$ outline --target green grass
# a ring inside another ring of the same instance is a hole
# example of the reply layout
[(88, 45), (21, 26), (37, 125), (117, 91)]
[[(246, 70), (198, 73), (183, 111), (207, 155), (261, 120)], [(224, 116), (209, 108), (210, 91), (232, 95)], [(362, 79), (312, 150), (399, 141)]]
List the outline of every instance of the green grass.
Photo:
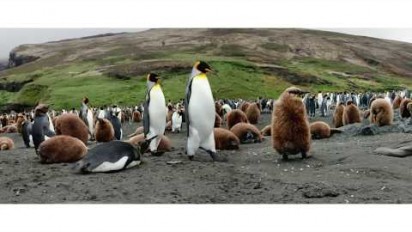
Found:
[[(120, 70), (124, 67), (134, 67), (140, 64), (142, 58), (178, 61), (188, 65), (188, 70), (169, 71), (159, 70), (162, 80), (162, 87), (166, 100), (176, 101), (184, 97), (185, 89), (191, 65), (197, 60), (204, 60), (211, 64), (214, 72), (207, 75), (215, 98), (231, 98), (254, 99), (261, 96), (265, 97), (276, 98), (291, 84), (275, 74), (268, 74), (261, 69), (252, 62), (245, 60), (244, 54), (241, 47), (227, 46), (223, 48), (227, 52), (225, 56), (217, 56), (211, 53), (196, 53), (196, 49), (201, 50), (206, 50), (210, 48), (206, 46), (187, 51), (166, 54), (162, 52), (123, 56), (119, 50), (116, 54), (99, 59), (88, 59), (88, 61), (79, 61), (75, 63), (51, 64), (45, 65), (43, 60), (36, 64), (29, 64), (10, 70), (0, 78), (0, 81), (18, 81), (33, 80), (33, 82), (26, 85), (19, 93), (0, 92), (2, 103), (16, 103), (33, 105), (39, 102), (53, 104), (54, 109), (63, 109), (79, 108), (82, 97), (87, 96), (90, 100), (90, 105), (94, 107), (114, 104), (126, 106), (136, 105), (143, 101), (146, 90), (146, 83), (145, 74), (133, 75), (132, 73), (126, 81), (107, 76), (104, 71), (100, 71), (102, 66), (109, 65), (115, 70)], [(337, 61), (332, 61), (309, 58), (303, 59), (282, 60), (273, 64), (283, 66), (291, 72), (301, 75), (309, 75), (333, 83), (329, 85), (321, 84), (316, 85), (308, 84), (300, 87), (313, 92), (377, 90), (384, 90), (412, 86), (412, 80), (377, 70)], [(330, 73), (331, 71), (351, 74), (350, 77), (337, 76)], [(271, 43), (272, 49), (285, 49)], [(369, 79), (365, 77), (365, 73), (369, 75)]]
[(11, 98), (12, 100), (13, 98), (17, 93), (5, 91), (4, 90), (0, 90), (0, 96), (1, 102), (0, 100), (0, 105), (3, 105), (10, 102)]
[(30, 105), (35, 105), (41, 102), (42, 102), (43, 99), (47, 99), (48, 93), (48, 86), (36, 84), (31, 83), (24, 86), (12, 100), (21, 104)]

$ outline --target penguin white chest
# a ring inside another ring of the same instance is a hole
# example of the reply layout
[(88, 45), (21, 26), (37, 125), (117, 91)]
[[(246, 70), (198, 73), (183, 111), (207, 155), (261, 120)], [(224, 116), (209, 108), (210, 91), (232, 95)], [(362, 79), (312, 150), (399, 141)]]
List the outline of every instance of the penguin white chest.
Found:
[(175, 131), (176, 129), (180, 131), (181, 126), (182, 122), (182, 117), (178, 112), (174, 112), (172, 116), (172, 131)]
[(117, 161), (112, 163), (107, 161), (103, 162), (98, 166), (94, 169), (93, 168), (92, 172), (106, 172), (119, 170), (125, 168), (127, 169), (140, 164), (140, 161), (134, 161), (130, 162), (126, 167), (127, 160), (128, 162), (129, 157), (125, 156), (123, 157)]
[(213, 97), (211, 89), (207, 77), (195, 77), (192, 82), (191, 93), (188, 110), (189, 114), (190, 125), (198, 130), (199, 134), (206, 136), (210, 134), (213, 130), (215, 117), (215, 109)]
[(148, 108), (149, 113), (150, 117), (150, 126), (157, 129), (159, 133), (163, 133), (166, 125), (166, 115), (167, 115), (164, 95), (160, 87), (156, 85), (151, 89), (150, 94), (150, 102)]

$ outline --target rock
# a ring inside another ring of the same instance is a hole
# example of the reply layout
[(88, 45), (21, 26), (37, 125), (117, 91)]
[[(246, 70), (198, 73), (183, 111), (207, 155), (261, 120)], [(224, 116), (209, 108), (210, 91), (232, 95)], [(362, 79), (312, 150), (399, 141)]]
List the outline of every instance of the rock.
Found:
[(359, 130), (358, 134), (361, 135), (369, 136), (371, 135), (375, 135), (379, 133), (378, 127), (374, 124), (372, 125), (362, 126)]

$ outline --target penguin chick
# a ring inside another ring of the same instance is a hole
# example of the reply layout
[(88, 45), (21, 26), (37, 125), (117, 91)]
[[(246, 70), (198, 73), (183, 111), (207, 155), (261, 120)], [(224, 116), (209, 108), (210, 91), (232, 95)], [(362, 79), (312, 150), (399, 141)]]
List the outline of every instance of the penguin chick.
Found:
[(114, 133), (114, 129), (111, 122), (110, 121), (106, 119), (99, 118), (96, 120), (98, 120), (95, 127), (95, 140), (98, 142), (108, 142), (114, 139), (115, 138)]
[(402, 100), (399, 108), (401, 117), (403, 118), (407, 118), (411, 117), (411, 113), (407, 110), (407, 105), (412, 102), (412, 100), (407, 98), (406, 98)]
[(229, 130), (234, 133), (239, 139), (241, 144), (254, 143), (259, 143), (263, 141), (263, 137), (257, 127), (253, 125), (248, 123), (238, 123)]
[(11, 138), (5, 137), (0, 137), (0, 150), (10, 150), (14, 149), (14, 142)]
[(87, 145), (88, 137), (89, 133), (87, 125), (81, 120), (79, 116), (72, 114), (62, 114), (64, 115), (60, 115), (56, 121), (56, 134), (59, 135), (68, 135), (79, 139), (86, 145)]
[(70, 163), (75, 162), (81, 159), (85, 156), (87, 152), (87, 148), (83, 142), (75, 137), (63, 135), (59, 135), (51, 138), (41, 143), (39, 147), (39, 155), (42, 163), (48, 164), (55, 163)]
[(240, 107), (240, 110), (245, 113), (247, 109), (250, 105), (250, 103), (245, 101), (245, 102), (242, 103)]
[(134, 113), (133, 111), (133, 117), (132, 115), (133, 121), (134, 122), (138, 123), (141, 122), (142, 119), (141, 114), (139, 111), (135, 111)]
[(354, 105), (352, 101), (348, 101), (347, 104), (344, 109), (343, 114), (343, 125), (346, 125), (356, 123), (360, 123), (361, 121), (360, 113), (358, 107), (355, 105)]
[(336, 128), (343, 126), (343, 115), (344, 109), (345, 107), (343, 103), (339, 103), (334, 112), (333, 119), (333, 123)]
[(238, 109), (234, 109), (236, 110), (231, 110), (227, 115), (227, 121), (228, 129), (230, 130), (232, 127), (238, 123), (247, 123), (249, 122), (245, 113), (242, 111)]
[(306, 113), (306, 108), (299, 95), (307, 93), (295, 87), (290, 87), (284, 91), (276, 102), (272, 117), (272, 143), (273, 147), (284, 159), (288, 159), (288, 155), (301, 153), (302, 158), (307, 158), (311, 145), (311, 135)]
[(260, 111), (259, 107), (257, 103), (253, 103), (249, 105), (245, 112), (248, 119), (249, 123), (253, 124), (257, 124), (260, 116)]
[(371, 123), (373, 123), (379, 126), (391, 125), (393, 121), (394, 114), (391, 105), (384, 99), (377, 99), (372, 103), (370, 111), (370, 119)]
[(312, 137), (312, 139), (320, 139), (329, 138), (335, 133), (340, 133), (343, 132), (339, 130), (334, 128), (330, 128), (330, 126), (326, 123), (322, 121), (317, 121), (310, 124), (310, 129)]
[(214, 132), (216, 149), (221, 150), (235, 150), (239, 149), (240, 140), (239, 139), (234, 133), (224, 128), (214, 128)]

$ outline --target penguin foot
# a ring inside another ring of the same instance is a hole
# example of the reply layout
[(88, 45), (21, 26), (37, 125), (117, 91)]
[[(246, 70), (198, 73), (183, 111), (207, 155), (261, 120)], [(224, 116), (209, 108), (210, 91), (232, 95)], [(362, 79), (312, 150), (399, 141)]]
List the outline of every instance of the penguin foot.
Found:
[(301, 152), (302, 159), (304, 159), (308, 158), (307, 153), (305, 152)]
[(288, 160), (288, 155), (286, 154), (282, 154), (282, 159), (284, 160)]
[(188, 156), (189, 160), (192, 161), (193, 161), (194, 157), (195, 156)]
[(208, 151), (209, 154), (213, 160), (214, 161), (216, 161), (217, 160), (217, 156), (215, 152)]
[(214, 162), (226, 162), (228, 161), (226, 157), (219, 155), (218, 156), (216, 152), (208, 151), (209, 155), (210, 155)]

